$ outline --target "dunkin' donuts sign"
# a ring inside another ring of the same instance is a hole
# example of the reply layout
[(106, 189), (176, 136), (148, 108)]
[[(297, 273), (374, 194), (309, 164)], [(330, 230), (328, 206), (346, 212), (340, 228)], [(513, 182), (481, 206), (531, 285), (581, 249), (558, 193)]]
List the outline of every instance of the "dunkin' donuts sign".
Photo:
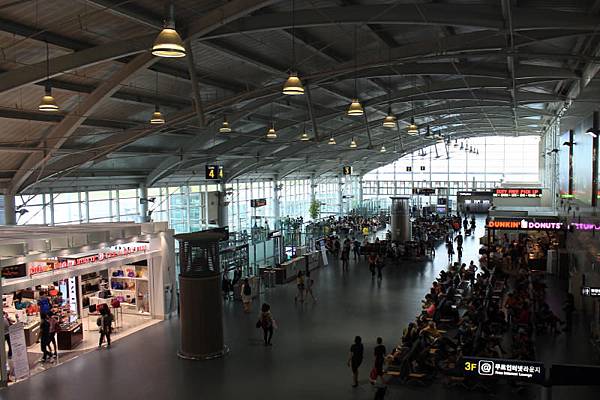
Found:
[(492, 220), (488, 221), (487, 228), (492, 229), (521, 230), (548, 230), (555, 231), (564, 229), (565, 225), (561, 222), (549, 221), (537, 221), (529, 219), (524, 218), (519, 220)]

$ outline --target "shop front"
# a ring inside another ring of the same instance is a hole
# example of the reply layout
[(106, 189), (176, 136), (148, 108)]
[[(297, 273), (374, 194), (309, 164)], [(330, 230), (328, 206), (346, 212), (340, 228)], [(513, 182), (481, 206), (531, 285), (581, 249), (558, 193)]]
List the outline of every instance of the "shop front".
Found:
[[(2, 287), (3, 309), (10, 326), (11, 338), (25, 337), (26, 357), (17, 357), (5, 340), (10, 382), (22, 379), (98, 347), (99, 331), (97, 322), (102, 313), (108, 311), (113, 315), (112, 332), (113, 341), (129, 335), (154, 324), (168, 316), (176, 303), (173, 298), (174, 276), (174, 250), (172, 233), (160, 224), (127, 224), (138, 228), (139, 233), (131, 237), (116, 238), (111, 231), (112, 240), (67, 248), (55, 248), (52, 244), (65, 242), (60, 233), (61, 228), (56, 228), (56, 232), (48, 232), (52, 250), (37, 254), (18, 255), (2, 260)], [(41, 324), (43, 315), (56, 320), (55, 343), (47, 347), (53, 357), (42, 363)], [(98, 237), (97, 227), (92, 224), (83, 226), (87, 238)], [(18, 261), (10, 266), (11, 260)]]

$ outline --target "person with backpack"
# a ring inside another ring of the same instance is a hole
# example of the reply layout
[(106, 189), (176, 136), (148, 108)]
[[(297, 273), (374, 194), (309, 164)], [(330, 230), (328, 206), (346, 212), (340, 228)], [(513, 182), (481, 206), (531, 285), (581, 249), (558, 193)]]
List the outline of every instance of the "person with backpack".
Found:
[(263, 334), (264, 342), (265, 346), (272, 346), (271, 342), (274, 330), (275, 324), (272, 314), (270, 310), (271, 308), (269, 304), (263, 303), (261, 307), (261, 311), (257, 325), (263, 329)]
[(101, 349), (105, 337), (107, 344), (107, 350), (111, 345), (111, 339), (113, 316), (108, 307), (109, 306), (104, 305), (100, 310), (101, 316), (97, 318), (97, 323), (99, 330), (100, 335), (98, 349)]
[(350, 349), (350, 356), (348, 360), (348, 365), (351, 369), (353, 374), (353, 382), (352, 387), (355, 388), (358, 386), (358, 370), (363, 360), (364, 351), (364, 347), (360, 336), (356, 336), (353, 344)]
[(241, 296), (243, 305), (243, 309), (245, 313), (251, 313), (252, 291), (251, 286), (250, 286), (248, 278), (244, 278), (241, 288)]

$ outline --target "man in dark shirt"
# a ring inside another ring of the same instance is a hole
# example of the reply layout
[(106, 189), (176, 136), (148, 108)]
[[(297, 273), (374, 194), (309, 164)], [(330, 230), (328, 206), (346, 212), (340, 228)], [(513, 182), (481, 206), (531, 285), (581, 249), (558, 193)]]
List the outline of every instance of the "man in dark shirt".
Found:
[(361, 364), (363, 360), (364, 348), (361, 337), (360, 336), (356, 336), (353, 344), (350, 349), (350, 356), (348, 362), (348, 364), (351, 368), (353, 375), (353, 383), (352, 387), (356, 388), (358, 385), (358, 369)]
[(376, 383), (377, 377), (381, 377), (383, 383), (385, 383), (383, 380), (383, 366), (386, 353), (386, 348), (382, 343), (383, 341), (381, 337), (377, 337), (377, 344), (374, 349), (374, 354), (375, 358), (374, 367), (376, 373), (375, 377), (371, 377), (371, 383), (374, 384)]

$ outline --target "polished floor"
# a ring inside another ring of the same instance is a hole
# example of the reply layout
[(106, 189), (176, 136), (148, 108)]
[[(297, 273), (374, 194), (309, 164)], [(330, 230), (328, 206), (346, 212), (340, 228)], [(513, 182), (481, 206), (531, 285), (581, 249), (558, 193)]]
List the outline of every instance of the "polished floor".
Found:
[[(347, 274), (335, 263), (314, 273), (317, 303), (294, 304), (294, 284), (269, 290), (261, 299), (270, 303), (279, 327), (273, 339), (273, 347), (263, 347), (260, 332), (254, 327), (260, 302), (255, 301), (253, 314), (243, 314), (239, 302), (226, 302), (225, 307), (225, 323), (226, 341), (231, 349), (230, 355), (222, 359), (206, 362), (185, 361), (177, 357), (178, 328), (176, 319), (161, 323), (116, 342), (112, 349), (87, 353), (69, 362), (0, 391), (0, 399), (28, 399), (52, 397), (63, 400), (98, 399), (281, 399), (290, 400), (325, 399), (373, 399), (373, 389), (365, 378), (372, 364), (372, 350), (377, 336), (382, 336), (387, 347), (391, 349), (400, 339), (402, 329), (420, 311), (420, 300), (440, 270), (447, 265), (446, 253), (441, 247), (434, 262), (391, 265), (384, 270), (384, 278), (380, 284), (372, 280), (364, 262), (352, 263)], [(492, 395), (447, 388), (439, 383), (427, 387), (393, 386), (386, 399), (475, 399), (488, 398)], [(585, 340), (575, 340), (577, 331), (569, 336), (562, 336), (545, 343), (544, 359), (552, 361), (553, 355), (574, 363), (590, 363), (591, 354), (585, 350)], [(361, 335), (366, 345), (366, 358), (361, 369), (361, 386), (356, 389), (351, 388), (351, 376), (346, 364), (349, 347), (355, 335)], [(516, 398), (537, 399), (541, 396), (537, 387), (517, 396), (506, 384), (493, 393), (494, 398), (503, 399)], [(476, 258), (479, 240), (468, 237), (465, 241), (465, 261)], [(571, 391), (579, 396), (569, 398), (583, 398), (593, 394), (592, 388)], [(553, 399), (567, 399), (567, 391), (555, 389)], [(476, 238), (482, 235), (483, 229), (480, 221)]]

